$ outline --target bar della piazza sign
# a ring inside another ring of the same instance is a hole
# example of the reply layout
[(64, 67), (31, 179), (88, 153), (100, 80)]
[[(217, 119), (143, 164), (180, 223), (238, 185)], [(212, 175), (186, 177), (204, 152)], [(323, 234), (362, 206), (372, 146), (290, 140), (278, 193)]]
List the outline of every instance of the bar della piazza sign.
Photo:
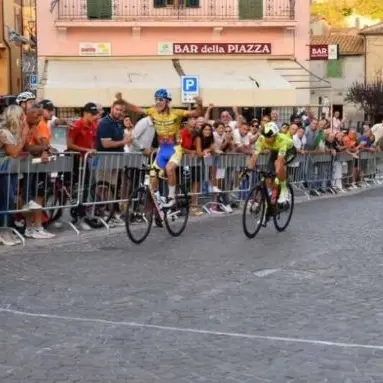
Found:
[(162, 43), (159, 47), (158, 54), (163, 55), (194, 55), (198, 54), (205, 55), (231, 55), (229, 54), (238, 55), (267, 55), (271, 54), (271, 43)]

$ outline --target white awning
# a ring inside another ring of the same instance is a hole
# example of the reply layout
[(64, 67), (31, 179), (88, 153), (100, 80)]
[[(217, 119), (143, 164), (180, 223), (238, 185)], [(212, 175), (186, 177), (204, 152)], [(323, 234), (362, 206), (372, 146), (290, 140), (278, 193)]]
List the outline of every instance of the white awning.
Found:
[(122, 92), (124, 98), (129, 102), (142, 106), (151, 106), (154, 102), (154, 91), (159, 88), (166, 88), (173, 92), (173, 105), (180, 105), (180, 78), (175, 69), (171, 60), (152, 60), (87, 59), (83, 60), (52, 60), (48, 61), (46, 76), (46, 83), (43, 90), (44, 97), (52, 100), (57, 107), (81, 107), (91, 101), (98, 102), (105, 106), (111, 105), (117, 92)]
[(278, 107), (279, 106), (292, 106), (296, 105), (296, 91), (287, 80), (286, 80), (270, 66), (266, 60), (232, 60), (228, 59), (224, 60), (217, 60), (200, 59), (196, 60), (180, 60), (180, 66), (186, 75), (195, 75), (199, 77), (202, 96), (205, 103), (212, 103), (216, 106), (245, 106), (249, 107), (260, 106)]

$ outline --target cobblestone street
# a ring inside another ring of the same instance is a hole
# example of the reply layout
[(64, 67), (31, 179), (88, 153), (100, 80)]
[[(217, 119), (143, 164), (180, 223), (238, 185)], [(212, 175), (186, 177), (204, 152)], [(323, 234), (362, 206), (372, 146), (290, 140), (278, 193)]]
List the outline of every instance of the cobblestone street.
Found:
[(381, 382), (383, 374), (382, 300), (382, 189), (376, 189), (345, 198), (335, 198), (297, 205), (291, 225), (285, 233), (277, 234), (273, 227), (262, 230), (255, 240), (246, 240), (242, 232), (240, 214), (192, 222), (180, 239), (170, 238), (164, 230), (155, 229), (142, 246), (132, 245), (124, 233), (92, 236), (50, 246), (28, 243), (26, 247), (1, 252), (0, 357), (0, 381), (4, 383), (19, 382), (98, 382), (186, 383), (207, 382), (221, 383), (254, 382)]

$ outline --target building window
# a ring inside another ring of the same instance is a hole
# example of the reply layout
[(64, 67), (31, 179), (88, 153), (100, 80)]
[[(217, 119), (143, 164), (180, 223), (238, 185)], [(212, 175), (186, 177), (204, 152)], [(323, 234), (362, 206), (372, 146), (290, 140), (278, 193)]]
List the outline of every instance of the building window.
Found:
[(264, 9), (264, 0), (239, 0), (239, 18), (242, 19), (258, 20), (263, 19)]
[(197, 8), (201, 5), (199, 0), (154, 0), (154, 4), (153, 2), (155, 8), (176, 7)]
[(87, 15), (89, 19), (111, 19), (112, 17), (112, 0), (87, 0)]
[(327, 78), (341, 78), (343, 77), (342, 66), (342, 61), (340, 60), (331, 60), (327, 61)]

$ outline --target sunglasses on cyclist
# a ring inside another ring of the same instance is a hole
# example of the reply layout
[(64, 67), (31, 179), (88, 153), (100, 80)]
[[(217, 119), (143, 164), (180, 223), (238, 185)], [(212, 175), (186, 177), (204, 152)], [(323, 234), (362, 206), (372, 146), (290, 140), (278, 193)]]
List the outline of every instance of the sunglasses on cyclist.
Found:
[(156, 98), (155, 101), (158, 102), (162, 102), (167, 100), (164, 98)]

